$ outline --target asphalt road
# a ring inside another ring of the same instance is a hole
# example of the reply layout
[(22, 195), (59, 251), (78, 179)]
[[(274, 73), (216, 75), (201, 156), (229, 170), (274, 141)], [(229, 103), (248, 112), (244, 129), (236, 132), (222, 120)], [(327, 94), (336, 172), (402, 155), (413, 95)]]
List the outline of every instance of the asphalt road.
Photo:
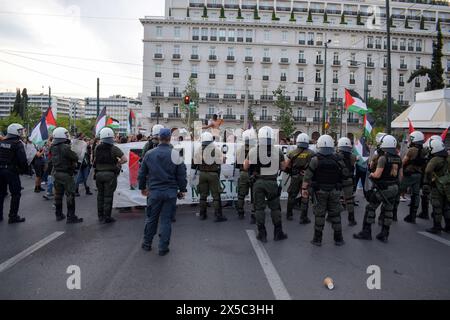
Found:
[[(198, 207), (184, 206), (179, 208), (173, 230), (170, 252), (166, 257), (158, 257), (157, 251), (145, 252), (140, 248), (144, 224), (144, 211), (135, 210), (127, 213), (114, 212), (117, 222), (112, 225), (101, 225), (97, 222), (95, 196), (82, 195), (77, 201), (77, 213), (86, 220), (81, 225), (69, 225), (55, 220), (51, 202), (42, 199), (42, 194), (33, 193), (33, 182), (26, 176), (23, 180), (24, 188), (20, 213), (28, 220), (22, 225), (8, 225), (5, 221), (0, 224), (0, 299), (212, 299), (262, 300), (281, 299), (450, 299), (450, 234), (445, 234), (433, 239), (419, 233), (429, 227), (432, 222), (419, 220), (417, 225), (409, 225), (402, 221), (393, 225), (389, 244), (384, 244), (377, 241), (367, 242), (352, 239), (352, 233), (360, 231), (365, 202), (358, 193), (360, 206), (356, 208), (358, 226), (351, 228), (344, 224), (345, 247), (336, 247), (333, 242), (331, 226), (326, 225), (323, 245), (320, 249), (309, 244), (313, 234), (313, 225), (302, 226), (296, 221), (284, 221), (284, 227), (290, 238), (282, 242), (273, 242), (271, 223), (268, 219), (269, 243), (262, 245), (253, 240), (255, 227), (247, 221), (238, 220), (234, 210), (227, 208), (223, 210), (230, 221), (220, 224), (213, 223), (211, 211), (207, 221), (199, 221), (195, 214)], [(67, 267), (77, 265), (81, 272), (81, 290), (68, 290), (66, 283), (68, 278)], [(367, 269), (372, 264), (381, 268), (381, 290), (369, 290), (366, 283), (369, 276)], [(335, 290), (328, 290), (322, 285), (326, 276), (334, 278)], [(402, 202), (399, 215), (402, 219), (407, 213), (407, 204)], [(27, 248), (43, 245), (29, 255)], [(7, 260), (15, 264), (3, 271)], [(5, 216), (10, 205), (5, 203)]]

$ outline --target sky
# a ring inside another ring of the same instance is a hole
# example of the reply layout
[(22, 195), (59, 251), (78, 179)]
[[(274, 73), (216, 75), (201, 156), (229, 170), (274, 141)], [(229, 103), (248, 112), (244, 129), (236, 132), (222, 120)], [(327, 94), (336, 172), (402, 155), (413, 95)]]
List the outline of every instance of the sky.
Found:
[(29, 94), (47, 93), (50, 85), (52, 89), (52, 95), (83, 98), (96, 96), (96, 78), (100, 78), (100, 96), (122, 95), (135, 98), (142, 91), (143, 27), (138, 19), (147, 16), (164, 16), (164, 0), (0, 0), (0, 92), (14, 91), (18, 88), (27, 88)]

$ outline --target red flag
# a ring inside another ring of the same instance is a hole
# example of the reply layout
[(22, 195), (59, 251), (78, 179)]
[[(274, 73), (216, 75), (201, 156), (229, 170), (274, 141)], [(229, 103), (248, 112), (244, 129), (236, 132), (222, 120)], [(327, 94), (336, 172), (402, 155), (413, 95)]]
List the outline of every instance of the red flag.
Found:
[(442, 141), (445, 141), (446, 139), (447, 133), (448, 135), (449, 128), (447, 128), (441, 135)]
[(52, 109), (50, 106), (44, 114), (45, 118), (45, 119), (47, 126), (47, 128), (51, 127), (56, 128), (57, 124), (53, 114)]
[(409, 127), (409, 134), (413, 133), (415, 130), (415, 129), (410, 119), (408, 117)]
[(139, 151), (131, 150), (130, 149), (129, 158), (129, 164), (128, 162), (129, 168), (129, 179), (130, 187), (132, 190), (137, 189), (138, 185), (138, 180), (139, 164), (140, 156), (136, 153)]

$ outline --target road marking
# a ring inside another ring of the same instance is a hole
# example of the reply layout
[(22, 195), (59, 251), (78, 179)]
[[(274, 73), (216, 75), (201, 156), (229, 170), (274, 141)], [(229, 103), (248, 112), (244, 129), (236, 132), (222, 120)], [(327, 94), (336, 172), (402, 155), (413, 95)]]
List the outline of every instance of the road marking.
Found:
[(277, 301), (278, 300), (292, 300), (292, 299), (287, 290), (271, 260), (266, 250), (265, 249), (256, 238), (255, 231), (251, 230), (246, 230), (247, 234), (260, 263), (275, 297)]
[(431, 239), (435, 240), (448, 246), (450, 246), (450, 241), (443, 238), (427, 232), (417, 232), (420, 234)]
[(56, 232), (43, 239), (26, 249), (15, 256), (0, 264), (0, 273), (10, 268), (38, 250), (57, 238), (63, 234), (65, 233), (63, 232)]

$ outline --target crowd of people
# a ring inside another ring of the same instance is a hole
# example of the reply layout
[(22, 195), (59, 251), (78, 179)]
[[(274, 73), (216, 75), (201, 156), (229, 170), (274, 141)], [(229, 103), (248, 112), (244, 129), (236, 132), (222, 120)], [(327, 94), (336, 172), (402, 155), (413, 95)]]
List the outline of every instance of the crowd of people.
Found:
[[(354, 141), (345, 137), (336, 141), (328, 135), (310, 137), (303, 132), (294, 138), (296, 146), (286, 157), (278, 146), (277, 132), (268, 126), (258, 130), (248, 129), (237, 140), (235, 166), (239, 171), (236, 212), (239, 219), (244, 219), (246, 215), (245, 198), (251, 194), (250, 221), (257, 226), (257, 240), (268, 242), (266, 223), (266, 207), (270, 209), (273, 226), (273, 240), (280, 241), (289, 237), (283, 232), (280, 198), (282, 188), (279, 184), (279, 172), (287, 172), (289, 183), (286, 219), (293, 220), (295, 209), (300, 210), (300, 225), (312, 223), (308, 216), (309, 207), (312, 202), (314, 215), (314, 234), (312, 244), (318, 246), (322, 245), (322, 235), (326, 221), (332, 225), (336, 246), (344, 245), (341, 217), (342, 212), (346, 211), (349, 226), (357, 226), (354, 205), (356, 187), (361, 180), (367, 202), (360, 232), (353, 235), (355, 239), (372, 240), (372, 226), (376, 221), (376, 211), (381, 206), (378, 222), (381, 228), (376, 238), (384, 243), (388, 241), (392, 222), (398, 220), (397, 211), (401, 197), (409, 190), (411, 194), (409, 213), (403, 220), (408, 223), (416, 223), (416, 218), (429, 219), (429, 203), (431, 198), (433, 226), (426, 231), (436, 234), (450, 231), (450, 177), (448, 152), (441, 138), (435, 135), (426, 141), (422, 132), (416, 131), (411, 134), (408, 149), (402, 160), (399, 154), (399, 145), (395, 137), (385, 134), (377, 134), (375, 154), (367, 161), (354, 154)], [(44, 199), (54, 199), (56, 221), (66, 220), (68, 224), (80, 223), (84, 220), (76, 215), (75, 198), (80, 195), (79, 188), (83, 184), (86, 195), (92, 195), (88, 179), (93, 168), (97, 194), (97, 210), (99, 222), (107, 224), (116, 222), (112, 215), (112, 203), (122, 165), (127, 162), (127, 157), (116, 144), (147, 141), (143, 149), (138, 178), (139, 188), (147, 200), (143, 250), (151, 251), (154, 235), (159, 234), (159, 254), (164, 257), (169, 251), (172, 224), (175, 220), (177, 199), (185, 198), (187, 190), (187, 168), (181, 152), (172, 145), (172, 131), (160, 125), (155, 125), (148, 139), (142, 135), (119, 137), (108, 127), (103, 128), (94, 140), (78, 134), (74, 139), (84, 141), (87, 147), (81, 159), (72, 149), (69, 133), (65, 128), (56, 128), (45, 145), (37, 149), (31, 165), (36, 176), (34, 192), (45, 192)], [(0, 221), (3, 221), (3, 204), (9, 187), (11, 202), (8, 222), (12, 224), (24, 222), (25, 218), (19, 216), (21, 189), (20, 175), (29, 173), (29, 164), (25, 153), (23, 135), (24, 128), (18, 124), (11, 124), (7, 130), (7, 135), (0, 140)], [(222, 210), (220, 174), (225, 157), (211, 132), (204, 130), (190, 162), (192, 170), (199, 174), (199, 220), (207, 220), (208, 198), (210, 194), (216, 223), (228, 221)], [(67, 213), (63, 214), (63, 199), (65, 195), (67, 204)], [(45, 181), (47, 189), (41, 187)], [(420, 202), (422, 211), (418, 214)]]

